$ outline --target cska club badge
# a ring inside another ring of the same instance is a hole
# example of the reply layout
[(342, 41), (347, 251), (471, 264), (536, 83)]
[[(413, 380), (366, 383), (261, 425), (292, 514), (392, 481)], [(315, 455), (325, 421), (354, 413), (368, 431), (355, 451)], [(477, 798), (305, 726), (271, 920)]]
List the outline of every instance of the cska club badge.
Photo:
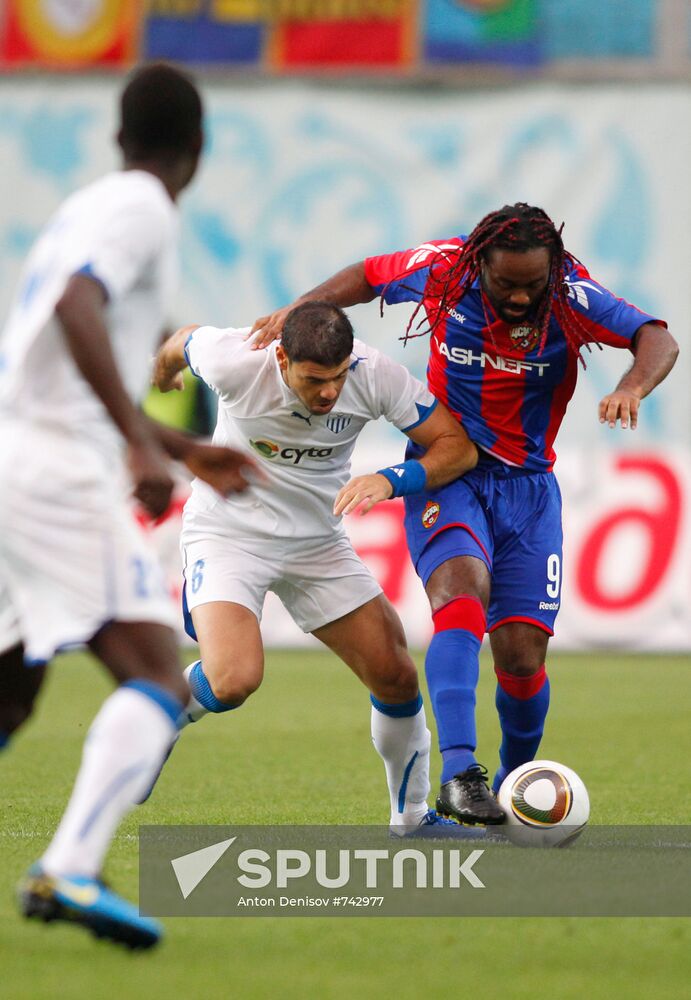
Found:
[(440, 504), (434, 501), (428, 501), (422, 514), (422, 523), (424, 528), (429, 529), (436, 523), (440, 513)]
[(538, 342), (540, 332), (538, 328), (531, 326), (515, 326), (509, 332), (509, 336), (513, 347), (526, 352), (534, 349)]

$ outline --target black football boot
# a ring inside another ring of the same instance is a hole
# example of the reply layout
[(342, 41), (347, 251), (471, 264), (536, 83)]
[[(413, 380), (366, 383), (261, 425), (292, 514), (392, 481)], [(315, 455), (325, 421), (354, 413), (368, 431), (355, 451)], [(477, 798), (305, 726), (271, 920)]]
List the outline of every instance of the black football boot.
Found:
[(501, 824), (506, 820), (505, 814), (488, 786), (487, 769), (476, 763), (450, 780), (442, 784), (436, 802), (436, 809), (441, 815), (454, 818), (462, 823), (473, 824)]

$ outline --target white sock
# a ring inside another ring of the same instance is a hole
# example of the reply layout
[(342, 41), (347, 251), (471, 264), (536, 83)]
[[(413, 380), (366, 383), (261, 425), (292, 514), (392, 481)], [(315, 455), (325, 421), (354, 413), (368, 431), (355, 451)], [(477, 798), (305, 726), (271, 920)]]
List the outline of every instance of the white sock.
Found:
[(429, 773), (429, 762), (431, 738), (426, 722), (424, 706), (413, 716), (396, 717), (383, 713), (373, 705), (371, 713), (371, 734), (375, 748), (384, 761), (391, 804), (390, 826), (417, 825), (428, 811), (427, 798), (430, 790)]
[[(189, 700), (178, 720), (178, 728), (182, 729), (189, 724), (197, 721), (205, 715), (209, 713), (209, 709), (200, 703), (190, 691)], [(196, 661), (186, 667), (183, 673), (189, 685), (190, 677), (190, 673), (199, 661)]]
[(147, 692), (135, 686), (124, 685), (107, 698), (93, 722), (85, 740), (81, 765), (69, 803), (54, 837), (41, 861), (44, 871), (54, 875), (81, 875), (98, 878), (106, 852), (119, 823), (148, 789), (177, 731), (170, 710), (175, 710), (175, 697), (155, 684), (146, 683)]

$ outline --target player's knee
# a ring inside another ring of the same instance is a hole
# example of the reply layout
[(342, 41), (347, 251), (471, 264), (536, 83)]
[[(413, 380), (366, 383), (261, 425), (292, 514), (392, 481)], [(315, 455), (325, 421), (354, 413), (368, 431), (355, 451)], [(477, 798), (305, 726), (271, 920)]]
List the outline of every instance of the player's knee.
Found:
[(257, 689), (261, 682), (261, 676), (253, 673), (242, 674), (235, 672), (219, 673), (209, 678), (209, 682), (214, 696), (225, 705), (232, 705), (236, 707), (244, 703)]
[(413, 662), (407, 654), (387, 665), (386, 671), (381, 671), (377, 676), (372, 688), (372, 693), (380, 700), (387, 703), (402, 703), (416, 698), (419, 691), (419, 685), (417, 671)]
[(523, 678), (530, 677), (539, 671), (545, 660), (534, 657), (522, 657), (518, 656), (505, 664), (496, 661), (496, 667), (503, 672), (516, 677)]

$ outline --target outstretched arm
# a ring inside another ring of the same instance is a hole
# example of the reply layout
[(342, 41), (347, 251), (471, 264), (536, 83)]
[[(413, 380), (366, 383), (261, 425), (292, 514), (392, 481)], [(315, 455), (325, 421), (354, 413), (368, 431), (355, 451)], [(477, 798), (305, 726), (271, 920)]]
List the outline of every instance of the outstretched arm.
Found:
[[(442, 404), (438, 403), (429, 418), (408, 433), (409, 438), (427, 450), (418, 461), (406, 462), (385, 471), (354, 478), (339, 491), (334, 506), (334, 515), (348, 514), (358, 509), (361, 514), (366, 514), (376, 504), (391, 497), (431, 489), (447, 484), (474, 467), (479, 459), (477, 449), (462, 427)], [(410, 482), (414, 488), (404, 488)], [(394, 482), (400, 485), (394, 490)]]
[(608, 423), (610, 428), (614, 428), (619, 419), (623, 429), (630, 425), (632, 431), (637, 426), (640, 401), (652, 391), (668, 375), (675, 363), (679, 352), (678, 346), (674, 338), (667, 329), (656, 324), (646, 323), (637, 331), (632, 344), (634, 362), (632, 366), (619, 382), (615, 390), (603, 398), (599, 404), (599, 418), (601, 423)]
[(248, 337), (257, 334), (252, 344), (253, 349), (263, 348), (280, 337), (287, 316), (296, 306), (308, 301), (325, 301), (343, 308), (374, 300), (376, 293), (366, 280), (364, 261), (360, 261), (341, 270), (327, 280), (301, 296), (292, 303), (256, 320)]
[(192, 434), (177, 430), (146, 418), (159, 442), (170, 457), (183, 463), (193, 475), (205, 481), (224, 497), (235, 493), (242, 492), (255, 482), (265, 482), (266, 477), (256, 461), (248, 454), (234, 449), (209, 443)]

